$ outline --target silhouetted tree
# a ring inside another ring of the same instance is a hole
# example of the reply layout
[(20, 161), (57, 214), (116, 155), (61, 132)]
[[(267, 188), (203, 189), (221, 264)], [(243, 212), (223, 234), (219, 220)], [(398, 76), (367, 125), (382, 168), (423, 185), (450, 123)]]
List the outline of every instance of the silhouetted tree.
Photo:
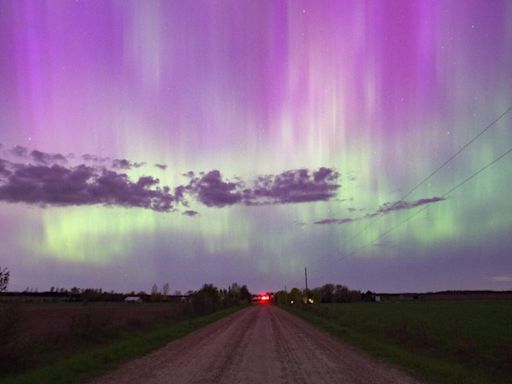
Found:
[(166, 298), (169, 295), (170, 289), (169, 283), (165, 283), (162, 288), (162, 293)]
[(279, 291), (274, 294), (274, 302), (279, 305), (286, 305), (290, 303), (290, 301), (288, 293), (284, 291)]
[(246, 302), (250, 303), (251, 302), (252, 296), (246, 285), (242, 285), (242, 286), (240, 289), (240, 300)]
[(292, 288), (289, 295), (290, 302), (294, 301), (293, 302), (292, 304), (297, 304), (301, 302), (302, 300), (302, 293), (300, 289), (296, 288)]
[(194, 310), (196, 314), (201, 315), (211, 313), (218, 309), (220, 304), (220, 294), (218, 288), (211, 284), (204, 284), (202, 288), (191, 295), (191, 300)]
[(374, 292), (368, 290), (367, 292), (361, 295), (362, 300), (365, 301), (372, 302), (370, 301), (375, 301), (375, 293), (372, 293)]
[(71, 295), (80, 295), (81, 292), (79, 288), (77, 287), (72, 287), (70, 291)]
[(335, 285), (334, 296), (336, 302), (353, 302), (360, 301), (362, 297), (361, 296), (361, 292), (356, 290), (351, 290), (347, 287), (339, 284)]
[(157, 284), (154, 284), (151, 289), (151, 301), (158, 301), (160, 296), (159, 293)]
[(6, 268), (4, 267), (3, 269), (0, 265), (0, 292), (3, 292), (7, 290), (8, 285), (10, 277), (10, 271)]
[(320, 288), (320, 294), (321, 296), (320, 301), (324, 303), (330, 303), (334, 301), (335, 300), (334, 295), (335, 286), (332, 284), (326, 284)]

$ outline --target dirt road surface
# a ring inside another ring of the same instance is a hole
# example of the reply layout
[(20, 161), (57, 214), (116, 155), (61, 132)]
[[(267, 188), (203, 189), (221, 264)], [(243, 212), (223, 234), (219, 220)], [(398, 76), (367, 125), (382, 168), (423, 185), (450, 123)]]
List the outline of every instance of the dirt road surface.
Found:
[(242, 310), (171, 343), (159, 350), (126, 364), (95, 381), (95, 384), (121, 384), (125, 383), (170, 384), (199, 383), (203, 384), (232, 383), (257, 384), (295, 383), (378, 384), (414, 384), (419, 382), (394, 368), (370, 358), (366, 355), (344, 344), (338, 339), (317, 329), (283, 310), (274, 306), (261, 305)]

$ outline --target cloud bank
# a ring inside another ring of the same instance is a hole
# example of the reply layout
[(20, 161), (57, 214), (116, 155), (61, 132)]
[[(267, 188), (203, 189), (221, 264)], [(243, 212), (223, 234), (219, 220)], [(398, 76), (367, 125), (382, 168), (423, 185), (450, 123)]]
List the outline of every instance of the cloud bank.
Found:
[[(334, 199), (341, 186), (339, 182), (340, 175), (335, 169), (324, 167), (317, 170), (309, 170), (304, 168), (286, 171), (276, 175), (260, 175), (250, 182), (244, 182), (239, 178), (225, 179), (219, 170), (213, 170), (196, 174), (190, 170), (182, 176), (189, 178), (188, 183), (176, 186), (173, 190), (166, 186), (160, 186), (160, 180), (151, 176), (144, 176), (132, 181), (124, 171), (142, 167), (145, 163), (119, 159), (102, 158), (91, 155), (84, 155), (78, 158), (90, 164), (70, 165), (69, 160), (74, 159), (73, 155), (52, 154), (17, 146), (3, 152), (16, 159), (26, 161), (21, 163), (0, 158), (0, 201), (33, 204), (42, 206), (53, 205), (57, 206), (72, 205), (97, 205), (135, 207), (149, 209), (160, 212), (170, 212), (180, 206), (187, 208), (182, 214), (192, 217), (199, 213), (189, 208), (191, 199), (207, 207), (215, 207), (219, 208), (236, 205), (252, 206), (327, 201)], [(338, 218), (327, 218), (314, 222), (314, 224), (344, 224), (397, 211), (410, 209), (444, 200), (439, 196), (411, 201), (397, 201), (384, 204), (375, 211), (360, 217)], [(161, 170), (165, 170), (168, 166), (160, 164), (154, 165)]]
[[(145, 163), (132, 162), (128, 160), (101, 158), (90, 155), (81, 156), (82, 164), (70, 165), (69, 159), (76, 159), (73, 155), (52, 154), (17, 146), (9, 151), (10, 155), (25, 162), (15, 162), (5, 159), (0, 159), (0, 201), (33, 204), (42, 206), (53, 205), (59, 206), (70, 205), (113, 205), (129, 207), (139, 207), (164, 212), (174, 210), (178, 206), (188, 207), (191, 199), (205, 206), (221, 208), (238, 204), (249, 206), (325, 201), (334, 198), (340, 186), (338, 182), (339, 174), (333, 169), (324, 167), (314, 171), (306, 169), (289, 170), (276, 175), (263, 175), (250, 182), (245, 182), (238, 178), (230, 180), (223, 177), (219, 169), (196, 175), (190, 171), (183, 175), (189, 179), (188, 183), (175, 187), (173, 191), (168, 186), (160, 186), (159, 179), (149, 176), (144, 176), (132, 181), (124, 171), (142, 167)], [(188, 208), (183, 214), (194, 217), (198, 213)], [(157, 165), (162, 171), (167, 166)]]
[(257, 177), (250, 186), (239, 179), (229, 180), (223, 179), (219, 170), (214, 170), (195, 178), (192, 172), (185, 174), (192, 179), (185, 189), (197, 198), (203, 204), (210, 207), (222, 207), (236, 204), (253, 205), (262, 205), (326, 201), (335, 197), (337, 190), (341, 187), (338, 183), (339, 174), (333, 169), (323, 167), (316, 171), (310, 171), (306, 169), (290, 170), (277, 175), (266, 175)]
[(167, 187), (162, 188), (158, 186), (159, 180), (149, 176), (140, 178), (135, 182), (131, 182), (126, 174), (118, 173), (105, 169), (98, 169), (84, 165), (69, 168), (55, 164), (50, 166), (26, 164), (13, 164), (3, 160), (0, 164), (0, 173), (5, 176), (0, 181), (0, 201), (13, 202), (20, 202), (44, 206), (49, 205), (63, 206), (68, 205), (115, 205), (129, 207), (140, 207), (160, 211), (170, 211), (173, 207), (173, 198)]
[(258, 178), (253, 189), (246, 198), (247, 204), (260, 204), (293, 203), (321, 201), (326, 201), (335, 197), (337, 190), (341, 187), (338, 183), (339, 173), (333, 169), (323, 167), (313, 173), (306, 169), (293, 170), (284, 172), (276, 176), (262, 176)]

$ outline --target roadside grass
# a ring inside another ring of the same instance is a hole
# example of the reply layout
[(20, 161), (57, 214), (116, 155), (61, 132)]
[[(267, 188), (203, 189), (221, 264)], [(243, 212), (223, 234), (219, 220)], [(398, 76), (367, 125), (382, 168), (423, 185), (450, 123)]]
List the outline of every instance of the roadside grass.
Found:
[(106, 340), (93, 344), (79, 346), (73, 350), (53, 351), (39, 351), (43, 353), (48, 352), (48, 356), (35, 368), (23, 373), (13, 374), (0, 379), (1, 384), (54, 384), (83, 383), (134, 358), (144, 355), (190, 333), (195, 330), (212, 323), (245, 307), (240, 306), (218, 311), (209, 315), (178, 320), (167, 320), (141, 330), (125, 329), (120, 330)]
[(338, 304), (316, 304), (305, 308), (293, 307), (285, 307), (288, 311), (362, 349), (372, 355), (400, 366), (406, 371), (427, 382), (458, 384), (510, 383), (512, 372), (512, 301), (440, 301)]

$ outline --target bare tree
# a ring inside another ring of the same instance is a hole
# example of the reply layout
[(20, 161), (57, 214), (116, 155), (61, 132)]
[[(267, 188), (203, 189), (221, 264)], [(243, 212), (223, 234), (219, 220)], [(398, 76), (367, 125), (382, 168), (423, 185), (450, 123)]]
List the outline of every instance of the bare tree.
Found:
[(9, 282), (10, 274), (9, 270), (6, 268), (2, 268), (0, 265), (0, 292), (2, 292), (6, 291), (7, 287)]
[(160, 295), (157, 284), (154, 284), (151, 289), (151, 301), (154, 302), (159, 301), (160, 299)]
[(169, 283), (165, 283), (162, 288), (162, 293), (164, 296), (164, 297), (168, 296), (169, 292), (170, 292), (170, 288)]

